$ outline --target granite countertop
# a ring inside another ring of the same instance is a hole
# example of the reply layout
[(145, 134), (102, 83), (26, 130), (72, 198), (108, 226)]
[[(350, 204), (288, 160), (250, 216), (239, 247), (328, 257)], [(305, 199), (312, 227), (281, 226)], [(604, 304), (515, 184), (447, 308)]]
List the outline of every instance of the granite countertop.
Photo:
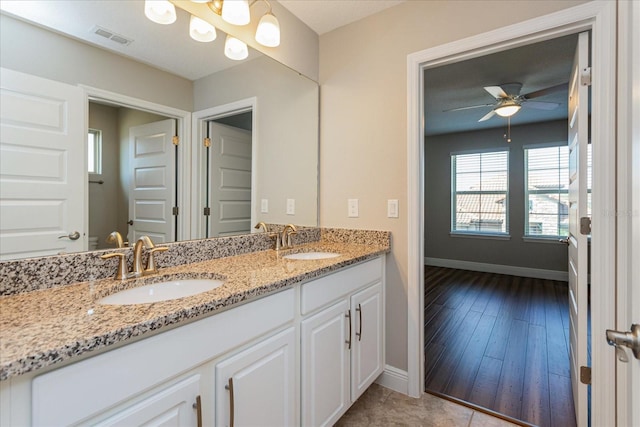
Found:
[[(86, 353), (95, 351), (188, 320), (206, 316), (239, 303), (254, 299), (374, 257), (389, 251), (389, 246), (326, 242), (322, 241), (297, 247), (279, 254), (272, 250), (233, 256), (168, 268), (160, 268), (157, 275), (123, 281), (108, 279), (73, 284), (8, 296), (0, 297), (0, 381), (58, 363)], [(225, 283), (216, 289), (185, 298), (155, 303), (120, 306), (97, 304), (98, 299), (120, 290), (145, 284), (180, 278), (205, 278), (221, 278)], [(339, 257), (320, 260), (289, 260), (281, 257), (286, 253), (316, 251), (340, 253)]]

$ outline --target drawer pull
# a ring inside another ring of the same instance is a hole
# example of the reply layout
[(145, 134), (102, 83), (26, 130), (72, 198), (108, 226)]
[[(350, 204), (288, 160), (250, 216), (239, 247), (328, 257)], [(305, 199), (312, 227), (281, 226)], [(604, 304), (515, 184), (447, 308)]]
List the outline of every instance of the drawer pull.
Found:
[(192, 405), (195, 410), (196, 408), (197, 420), (197, 427), (201, 427), (203, 426), (202, 421), (202, 411), (201, 396), (199, 395), (197, 396), (196, 397), (196, 402)]

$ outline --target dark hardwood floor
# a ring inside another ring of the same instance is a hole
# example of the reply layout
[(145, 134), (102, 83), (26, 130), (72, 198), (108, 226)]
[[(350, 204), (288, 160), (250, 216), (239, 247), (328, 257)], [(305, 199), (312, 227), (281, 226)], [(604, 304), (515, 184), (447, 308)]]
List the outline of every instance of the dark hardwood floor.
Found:
[(542, 426), (572, 427), (576, 425), (571, 389), (568, 348), (569, 319), (568, 314), (567, 283), (563, 282), (425, 266), (425, 389), (448, 395), (531, 424)]

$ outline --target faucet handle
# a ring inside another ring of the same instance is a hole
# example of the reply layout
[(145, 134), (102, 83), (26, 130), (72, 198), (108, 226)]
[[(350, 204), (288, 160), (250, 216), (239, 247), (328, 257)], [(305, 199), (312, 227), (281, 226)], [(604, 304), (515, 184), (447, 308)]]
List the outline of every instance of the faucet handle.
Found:
[(148, 250), (148, 256), (147, 265), (145, 269), (145, 273), (148, 274), (155, 273), (157, 270), (157, 268), (154, 255), (155, 252), (163, 252), (168, 250), (169, 248), (165, 246), (161, 247), (152, 247), (154, 248)]
[(125, 259), (126, 254), (121, 252), (116, 252), (112, 253), (101, 255), (101, 259), (109, 259), (115, 257), (119, 257), (118, 265), (117, 270), (115, 276), (114, 275), (115, 280), (125, 280), (128, 276), (128, 270), (126, 262), (126, 257)]

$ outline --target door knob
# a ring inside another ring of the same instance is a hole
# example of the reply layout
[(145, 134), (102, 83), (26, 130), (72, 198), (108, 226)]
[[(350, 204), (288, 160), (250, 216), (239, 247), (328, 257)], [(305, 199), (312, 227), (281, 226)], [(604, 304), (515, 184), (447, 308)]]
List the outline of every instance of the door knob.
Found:
[(58, 239), (67, 238), (74, 241), (79, 239), (80, 238), (80, 234), (78, 231), (74, 231), (74, 232), (67, 235), (59, 236)]
[(130, 220), (126, 223), (129, 225), (133, 225), (134, 223), (134, 221), (132, 220)]
[(606, 336), (608, 344), (613, 346), (616, 348), (616, 352), (620, 361), (627, 362), (628, 360), (625, 351), (620, 347), (626, 347), (631, 349), (635, 358), (640, 359), (640, 324), (632, 324), (630, 329), (630, 331), (623, 332), (612, 330), (606, 330)]

